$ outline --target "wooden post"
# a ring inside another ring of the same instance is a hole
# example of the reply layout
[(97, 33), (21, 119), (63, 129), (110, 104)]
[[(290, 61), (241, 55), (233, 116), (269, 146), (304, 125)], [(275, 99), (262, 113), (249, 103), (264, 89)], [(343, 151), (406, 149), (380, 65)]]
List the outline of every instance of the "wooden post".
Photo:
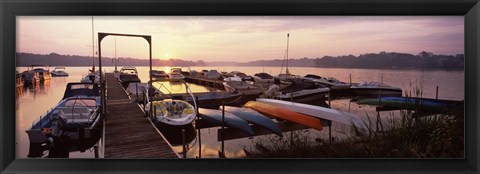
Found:
[(221, 126), (222, 131), (221, 136), (222, 136), (221, 151), (222, 156), (224, 156), (225, 155), (224, 150), (224, 131), (225, 133), (224, 128), (225, 110), (225, 106), (223, 100), (222, 103), (222, 125), (221, 123), (222, 128)]
[(182, 144), (183, 152), (182, 150), (183, 156), (183, 158), (186, 158), (186, 145), (184, 144), (186, 144), (185, 129), (182, 129)]
[(202, 145), (201, 140), (201, 129), (197, 129), (198, 133), (198, 139), (199, 145), (198, 143), (199, 149), (199, 158), (202, 158), (202, 154), (201, 151), (202, 153), (202, 148), (201, 143)]
[(136, 85), (136, 102), (138, 102), (138, 96), (139, 98), (138, 93), (138, 83), (134, 84)]
[(94, 152), (95, 158), (99, 158), (99, 154), (98, 147), (96, 144), (94, 147)]
[(349, 75), (350, 81), (350, 85), (352, 85), (352, 78), (350, 73)]
[(330, 109), (331, 107), (331, 102), (330, 91), (328, 94), (328, 105)]
[(437, 84), (436, 89), (436, 98), (438, 101), (438, 90), (439, 88)]
[(328, 120), (329, 132), (329, 141), (331, 145), (332, 143), (332, 136), (331, 131), (332, 121), (330, 120)]

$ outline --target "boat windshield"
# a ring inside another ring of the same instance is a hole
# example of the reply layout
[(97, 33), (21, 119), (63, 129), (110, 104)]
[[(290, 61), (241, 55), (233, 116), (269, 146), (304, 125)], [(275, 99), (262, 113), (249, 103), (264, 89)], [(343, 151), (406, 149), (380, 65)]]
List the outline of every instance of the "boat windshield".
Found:
[(96, 105), (96, 101), (93, 99), (72, 99), (65, 102), (65, 107), (84, 106), (85, 107), (95, 107)]

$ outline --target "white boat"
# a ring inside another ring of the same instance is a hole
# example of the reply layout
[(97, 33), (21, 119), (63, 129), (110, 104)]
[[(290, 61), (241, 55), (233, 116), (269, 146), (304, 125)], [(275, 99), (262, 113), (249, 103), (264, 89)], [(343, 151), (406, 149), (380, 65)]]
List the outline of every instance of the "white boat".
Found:
[(331, 77), (326, 78), (315, 75), (309, 74), (302, 78), (308, 81), (310, 81), (317, 84), (324, 85), (332, 89), (348, 89), (352, 86), (351, 85), (340, 81), (332, 77)]
[(252, 81), (254, 79), (250, 76), (249, 76), (246, 74), (242, 72), (238, 71), (233, 71), (229, 74), (233, 75), (233, 77), (238, 77), (242, 80)]
[(247, 83), (248, 82), (240, 81), (227, 81), (222, 83), (226, 91), (230, 93), (239, 93), (243, 95), (257, 95), (257, 96), (263, 93), (262, 89), (258, 87)]
[[(187, 83), (183, 80), (176, 80), (175, 83), (182, 83), (185, 87), (185, 93), (177, 93), (173, 94), (171, 93), (172, 89), (166, 89), (171, 92), (165, 95), (171, 96), (171, 99), (166, 99), (155, 101), (148, 101), (145, 107), (145, 111), (156, 124), (161, 123), (172, 126), (184, 126), (188, 124), (191, 124), (197, 114), (196, 112), (197, 104), (196, 100)], [(150, 87), (155, 90), (147, 90), (150, 88), (147, 84), (146, 90), (147, 96), (152, 96), (149, 92), (160, 91), (153, 83), (171, 81), (171, 79), (168, 80), (152, 81), (152, 86)], [(166, 87), (162, 83), (159, 88)], [(193, 101), (193, 104), (191, 104), (187, 101)], [(146, 99), (149, 100), (149, 98)]]
[[(182, 100), (168, 99), (160, 101), (153, 101), (153, 113), (152, 117), (158, 121), (165, 124), (175, 126), (182, 126), (186, 125), (191, 124), (194, 119), (196, 115), (196, 111), (194, 106), (187, 102)], [(149, 111), (151, 106), (150, 103), (147, 103), (146, 110)]]
[(152, 77), (152, 79), (167, 79), (169, 78), (167, 73), (165, 71), (157, 70), (152, 70), (150, 73), (150, 74)]
[(242, 81), (242, 78), (237, 76), (231, 76), (233, 77), (228, 77), (223, 79), (223, 81), (227, 82), (234, 81)]
[(353, 89), (357, 96), (371, 97), (386, 96), (390, 96), (401, 97), (402, 95), (402, 88), (392, 87), (383, 83), (371, 81), (369, 82), (360, 83), (360, 84), (356, 86), (352, 86), (351, 89)]
[(172, 80), (183, 80), (184, 78), (184, 74), (183, 76), (181, 68), (172, 68), (170, 74), (169, 73), (169, 78)]
[(129, 66), (127, 67), (122, 67), (119, 73), (115, 73), (114, 75), (124, 88), (127, 88), (130, 82), (131, 83), (140, 83), (141, 81), (138, 76), (137, 68)]
[(274, 83), (274, 77), (267, 73), (256, 73), (258, 74), (254, 74), (253, 78), (255, 83)]
[[(136, 102), (141, 103), (145, 101), (146, 101), (145, 95), (146, 97), (147, 93), (148, 85), (147, 83), (139, 83), (135, 82), (133, 83), (129, 83), (129, 84), (125, 91), (126, 91), (130, 98), (132, 102)], [(156, 89), (153, 90), (155, 90), (155, 94), (154, 95), (162, 94), (162, 92)]]
[[(304, 103), (308, 103), (313, 102), (324, 99), (325, 95), (329, 93), (330, 89), (325, 87), (321, 87), (307, 88), (299, 86), (300, 87), (293, 87), (290, 89), (292, 90), (284, 88), (282, 91), (278, 85), (271, 85), (268, 90), (264, 92), (264, 97), (269, 98), (273, 98), (288, 101), (292, 101)], [(296, 85), (295, 83), (291, 85)]]
[(356, 126), (358, 128), (367, 129), (366, 122), (364, 121), (358, 116), (354, 114), (333, 109), (317, 106), (293, 102), (270, 99), (258, 98), (257, 102), (267, 103), (282, 107), (300, 113), (312, 116), (318, 118), (328, 120), (335, 122), (352, 126)]
[(63, 77), (68, 76), (70, 75), (66, 72), (65, 71), (65, 67), (57, 67), (52, 71), (50, 72), (52, 77)]
[(204, 74), (204, 78), (212, 80), (218, 80), (223, 76), (216, 70), (211, 70), (209, 71)]
[(99, 71), (95, 71), (97, 72), (90, 72), (82, 78), (80, 82), (85, 83), (91, 83), (100, 84), (100, 78)]

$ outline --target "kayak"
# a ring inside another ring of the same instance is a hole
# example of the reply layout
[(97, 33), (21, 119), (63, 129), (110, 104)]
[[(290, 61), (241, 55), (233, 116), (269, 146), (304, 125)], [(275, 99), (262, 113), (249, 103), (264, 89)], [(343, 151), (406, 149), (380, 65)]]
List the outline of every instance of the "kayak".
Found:
[[(224, 125), (227, 127), (237, 129), (251, 136), (255, 135), (252, 129), (249, 125), (248, 122), (238, 117), (231, 113), (227, 112), (225, 112), (224, 119)], [(198, 108), (199, 113), (201, 118), (206, 120), (206, 121), (219, 125), (223, 124), (222, 123), (222, 111), (213, 109)]]
[(442, 100), (423, 98), (417, 98), (395, 97), (382, 97), (379, 99), (361, 99), (357, 100), (357, 103), (360, 104), (375, 105), (379, 105), (379, 101), (380, 102), (380, 106), (393, 107), (401, 108), (405, 109), (414, 110), (418, 108), (419, 109), (433, 110), (440, 109), (447, 109), (451, 107), (454, 107), (456, 103), (459, 103), (456, 101), (446, 100)]
[(322, 130), (321, 120), (301, 113), (296, 112), (286, 108), (263, 102), (250, 101), (245, 104), (245, 107), (247, 107), (255, 110), (263, 114), (282, 119), (297, 123), (317, 130)]
[(233, 114), (247, 121), (263, 127), (271, 131), (279, 136), (284, 136), (282, 135), (282, 131), (278, 126), (278, 125), (269, 118), (252, 109), (248, 108), (241, 108), (237, 107), (225, 106), (225, 111)]
[(308, 115), (314, 117), (344, 124), (357, 127), (366, 129), (365, 122), (358, 117), (358, 116), (351, 113), (341, 111), (324, 107), (305, 104), (285, 101), (272, 99), (268, 99), (258, 98), (257, 102), (263, 103), (267, 103), (273, 105), (283, 108), (289, 109), (296, 112)]

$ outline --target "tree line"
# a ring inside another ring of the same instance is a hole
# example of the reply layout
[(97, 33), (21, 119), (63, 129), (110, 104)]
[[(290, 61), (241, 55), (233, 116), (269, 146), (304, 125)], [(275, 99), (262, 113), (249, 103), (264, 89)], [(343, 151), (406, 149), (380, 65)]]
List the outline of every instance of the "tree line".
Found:
[[(44, 54), (36, 54), (20, 52), (21, 53), (16, 53), (16, 66), (42, 65), (57, 66), (92, 66), (92, 64), (98, 65), (99, 61), (98, 57), (93, 58), (93, 60), (91, 56), (67, 55), (61, 55), (56, 53)], [(142, 59), (126, 57), (121, 57), (117, 59), (108, 57), (102, 57), (102, 66), (115, 66), (116, 62), (118, 66), (149, 66), (149, 59)], [(152, 66), (206, 66), (205, 62), (201, 60), (195, 61), (176, 59), (162, 60), (156, 59), (152, 59)]]

